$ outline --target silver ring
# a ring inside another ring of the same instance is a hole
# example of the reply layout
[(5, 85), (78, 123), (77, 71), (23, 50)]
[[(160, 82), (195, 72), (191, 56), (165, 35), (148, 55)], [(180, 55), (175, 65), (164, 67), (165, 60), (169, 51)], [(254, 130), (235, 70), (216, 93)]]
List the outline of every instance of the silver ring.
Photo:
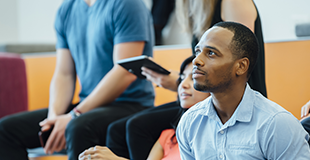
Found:
[(89, 153), (88, 155), (87, 158), (88, 156), (87, 160), (91, 160), (91, 155)]

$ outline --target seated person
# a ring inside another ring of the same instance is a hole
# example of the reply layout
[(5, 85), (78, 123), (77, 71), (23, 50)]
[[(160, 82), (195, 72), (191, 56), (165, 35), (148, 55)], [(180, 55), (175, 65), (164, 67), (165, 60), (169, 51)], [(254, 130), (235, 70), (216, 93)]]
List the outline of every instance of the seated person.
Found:
[[(196, 91), (193, 87), (192, 74), (192, 70), (193, 66), (191, 62), (195, 56), (191, 56), (183, 62), (180, 73), (181, 73), (180, 78), (179, 78), (181, 82), (178, 87), (178, 91), (179, 101), (183, 109), (180, 108), (181, 113), (182, 113), (188, 108), (189, 108), (198, 102), (203, 100), (207, 98), (210, 94)], [(148, 159), (151, 160), (163, 159), (168, 160), (176, 160), (180, 159), (179, 151), (178, 146), (175, 135), (175, 129), (168, 129), (163, 131), (160, 137), (155, 144), (152, 149), (149, 155)], [(80, 154), (79, 160), (85, 160), (94, 158), (101, 159), (108, 159), (112, 160), (125, 159), (115, 155), (109, 148), (105, 147), (96, 146), (87, 150)], [(182, 114), (180, 114), (175, 117), (175, 122), (176, 126)]]
[[(310, 115), (309, 113), (310, 109), (310, 101), (309, 101), (302, 107), (301, 112), (301, 119), (300, 121), (305, 130), (309, 133), (307, 134), (310, 134), (310, 117), (309, 119)], [(308, 143), (310, 144), (309, 140)]]
[[(220, 0), (212, 5), (213, 1), (203, 0), (176, 0), (176, 15), (181, 25), (193, 38), (191, 46), (193, 50), (198, 41), (197, 38), (201, 36), (209, 27), (220, 21), (233, 21), (238, 22), (250, 27), (253, 32), (257, 35), (258, 41), (261, 48), (259, 54), (256, 66), (248, 82), (252, 88), (259, 91), (267, 97), (265, 82), (265, 61), (264, 44), (261, 27), (260, 16), (253, 1), (225, 1)], [(176, 114), (178, 106), (174, 102), (161, 106), (143, 111), (127, 119), (121, 120), (110, 125), (107, 135), (107, 145), (113, 152), (119, 156), (126, 157), (135, 160), (145, 160), (154, 144), (159, 137), (162, 130), (169, 128), (169, 124), (172, 118), (171, 114)], [(143, 73), (147, 78), (149, 80), (161, 87), (174, 91), (176, 91), (178, 86), (176, 82), (178, 75), (175, 71), (168, 75), (160, 74), (144, 67), (142, 67)], [(209, 7), (211, 10), (199, 8), (199, 6)], [(210, 17), (203, 20), (199, 19), (199, 17)], [(193, 15), (189, 15), (187, 11), (193, 13)], [(173, 59), (170, 59), (171, 63), (173, 63)], [(192, 25), (198, 27), (189, 27)], [(187, 5), (189, 4), (196, 4), (194, 5)]]
[[(153, 25), (150, 14), (141, 0), (110, 0), (106, 1), (98, 0), (65, 0), (61, 5), (56, 16), (55, 27), (57, 38), (57, 58), (56, 67), (50, 87), (49, 109), (18, 113), (0, 119), (0, 160), (28, 160), (27, 148), (41, 147), (38, 135), (38, 131), (46, 131), (53, 128), (44, 148), (47, 154), (66, 149), (69, 160), (76, 160), (81, 152), (94, 145), (106, 145), (106, 133), (109, 124), (119, 119), (154, 106), (154, 90), (151, 82), (141, 79), (115, 63), (116, 61), (127, 58), (142, 55), (152, 56), (153, 50)], [(77, 76), (81, 85), (80, 103), (71, 105), (74, 89)]]
[[(148, 156), (153, 146), (158, 139), (160, 135), (163, 130), (172, 128), (171, 123), (175, 121), (174, 117), (179, 114), (181, 108), (178, 102), (175, 101), (156, 107), (145, 110), (131, 116), (126, 117), (116, 121), (110, 124), (107, 131), (106, 146), (114, 153), (118, 156), (130, 159), (137, 160), (145, 160)], [(171, 81), (171, 86), (178, 85), (177, 80), (179, 76), (179, 72), (173, 71), (168, 75), (176, 77), (172, 83)], [(188, 58), (181, 66), (181, 73), (184, 69), (186, 64), (190, 63), (192, 61)], [(143, 70), (142, 74), (144, 74), (144, 70), (150, 70), (142, 66)], [(144, 75), (148, 76), (147, 74)]]
[(206, 159), (272, 159), (305, 160), (310, 158), (310, 150), (307, 142), (309, 136), (298, 121), (293, 115), (277, 104), (267, 99), (260, 93), (251, 89), (247, 82), (255, 65), (259, 48), (257, 43), (257, 39), (251, 30), (239, 23), (231, 22), (220, 22), (205, 32), (195, 49), (196, 53), (196, 57), (193, 62), (193, 73), (194, 89), (204, 92), (208, 92), (212, 95), (205, 100), (191, 107), (182, 117), (177, 128), (176, 134), (181, 156), (183, 160)]

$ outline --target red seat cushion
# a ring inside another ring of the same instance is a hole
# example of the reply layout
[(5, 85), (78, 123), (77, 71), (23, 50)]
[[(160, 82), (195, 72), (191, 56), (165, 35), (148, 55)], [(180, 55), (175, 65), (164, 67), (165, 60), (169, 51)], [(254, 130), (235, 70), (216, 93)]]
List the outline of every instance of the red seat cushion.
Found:
[(20, 58), (19, 54), (7, 53), (0, 53), (0, 118), (7, 115), (23, 111), (25, 111), (28, 109), (27, 90), (27, 85), (25, 65), (24, 60)]

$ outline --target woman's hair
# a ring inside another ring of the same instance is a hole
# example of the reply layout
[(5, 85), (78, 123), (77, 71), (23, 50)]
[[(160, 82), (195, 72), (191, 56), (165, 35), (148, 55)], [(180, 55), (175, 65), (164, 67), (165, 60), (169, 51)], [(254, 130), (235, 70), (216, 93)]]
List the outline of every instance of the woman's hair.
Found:
[(179, 75), (180, 73), (180, 75), (177, 81), (178, 85), (180, 84), (182, 80), (181, 76), (182, 76), (184, 71), (188, 64), (192, 63), (193, 59), (194, 61), (195, 56), (193, 55), (189, 57), (183, 61), (181, 65)]
[(206, 30), (210, 28), (214, 14), (214, 11), (218, 0), (176, 0), (176, 16), (183, 29), (187, 32), (194, 35), (196, 38), (200, 39), (203, 34)]
[[(177, 82), (179, 86), (182, 80), (181, 76), (182, 76), (185, 69), (189, 64), (191, 64), (195, 57), (196, 56), (192, 55), (191, 56), (184, 60), (181, 65), (180, 70), (180, 75), (177, 81)], [(175, 115), (174, 120), (172, 120), (171, 124), (174, 129), (175, 131), (177, 126), (177, 125), (180, 119), (183, 114), (187, 109), (185, 108), (181, 108), (177, 114)], [(176, 143), (177, 143), (174, 138), (175, 137), (175, 133), (171, 138), (171, 142), (175, 144)], [(177, 103), (180, 104), (179, 97), (178, 95), (177, 99)]]

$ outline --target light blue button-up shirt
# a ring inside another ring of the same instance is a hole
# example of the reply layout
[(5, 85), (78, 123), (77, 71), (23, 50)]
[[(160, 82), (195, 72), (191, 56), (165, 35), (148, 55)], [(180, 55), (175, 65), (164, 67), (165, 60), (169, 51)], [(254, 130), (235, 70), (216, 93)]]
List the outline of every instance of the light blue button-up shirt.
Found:
[(252, 160), (257, 159), (261, 160), (265, 159), (272, 160), (310, 160), (310, 150), (307, 142), (309, 136), (295, 117), (290, 113), (277, 104), (267, 99), (258, 92), (254, 91), (247, 85), (246, 89), (241, 102), (230, 119), (224, 125), (220, 120), (214, 107), (211, 96), (205, 100), (192, 107), (183, 115), (177, 128), (177, 136), (182, 160), (226, 160)]

